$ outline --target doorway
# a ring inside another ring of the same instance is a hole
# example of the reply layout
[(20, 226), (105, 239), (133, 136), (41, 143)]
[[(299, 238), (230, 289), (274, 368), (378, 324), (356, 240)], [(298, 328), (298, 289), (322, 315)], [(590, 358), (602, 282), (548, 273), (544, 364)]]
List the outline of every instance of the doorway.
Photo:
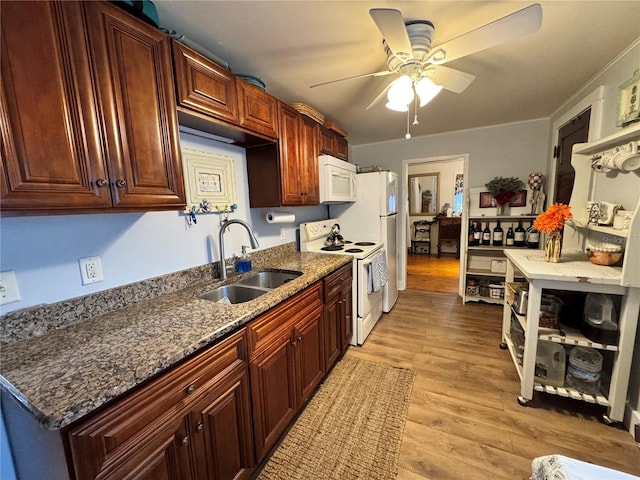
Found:
[[(401, 253), (400, 264), (401, 280), (402, 288), (435, 292), (460, 293), (460, 259), (456, 257), (455, 247), (448, 244), (443, 249), (438, 259), (437, 253), (438, 231), (437, 224), (432, 224), (430, 248), (426, 248), (424, 242), (414, 243), (414, 250), (411, 242), (414, 231), (414, 222), (419, 221), (432, 222), (437, 214), (441, 213), (445, 207), (451, 215), (465, 214), (463, 209), (465, 190), (463, 181), (468, 175), (468, 155), (464, 154), (403, 161), (403, 180), (401, 180), (403, 228), (400, 229), (399, 249)], [(431, 198), (435, 199), (435, 208), (424, 209), (422, 184), (432, 184), (423, 180), (425, 176), (437, 179), (436, 195)], [(414, 201), (414, 209), (410, 202), (412, 195), (410, 179), (420, 179), (421, 188), (418, 197), (414, 186), (413, 197), (419, 198), (421, 208), (417, 209), (418, 202)]]
[(591, 112), (591, 107), (590, 107), (573, 118), (559, 129), (557, 146), (554, 150), (555, 164), (555, 186), (554, 203), (562, 203), (567, 205), (570, 203), (575, 177), (575, 171), (571, 163), (572, 148), (575, 143), (583, 143), (588, 141)]

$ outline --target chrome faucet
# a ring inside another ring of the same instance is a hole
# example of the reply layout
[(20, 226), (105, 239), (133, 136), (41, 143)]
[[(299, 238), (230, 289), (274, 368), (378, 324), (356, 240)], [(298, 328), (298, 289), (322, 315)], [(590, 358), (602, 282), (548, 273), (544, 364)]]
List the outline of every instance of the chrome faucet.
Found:
[(237, 219), (233, 219), (229, 220), (225, 220), (220, 227), (219, 236), (220, 267), (220, 276), (221, 280), (227, 280), (227, 268), (225, 259), (223, 235), (230, 224), (238, 224), (243, 226), (249, 234), (250, 243), (252, 249), (258, 248), (259, 244), (249, 224), (243, 220)]

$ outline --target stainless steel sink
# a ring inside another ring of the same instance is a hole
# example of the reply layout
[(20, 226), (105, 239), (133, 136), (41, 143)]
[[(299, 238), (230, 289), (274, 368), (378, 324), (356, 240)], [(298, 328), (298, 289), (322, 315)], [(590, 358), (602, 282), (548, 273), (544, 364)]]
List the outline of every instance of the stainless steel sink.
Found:
[(267, 293), (268, 293), (269, 289), (264, 289), (240, 285), (234, 284), (222, 286), (212, 291), (200, 296), (201, 299), (212, 301), (214, 302), (227, 303), (224, 299), (226, 297), (232, 305), (233, 304), (247, 302)]
[(243, 285), (269, 289), (274, 289), (287, 283), (302, 275), (302, 272), (297, 271), (269, 269), (233, 283), (236, 285)]

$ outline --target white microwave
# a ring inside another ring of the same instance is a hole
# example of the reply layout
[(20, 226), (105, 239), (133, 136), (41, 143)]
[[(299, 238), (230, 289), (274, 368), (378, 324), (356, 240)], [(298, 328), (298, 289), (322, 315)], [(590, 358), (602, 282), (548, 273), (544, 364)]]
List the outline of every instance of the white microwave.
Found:
[(356, 167), (355, 165), (329, 155), (322, 155), (318, 156), (319, 172), (320, 204), (330, 204), (352, 202), (356, 201), (357, 188)]

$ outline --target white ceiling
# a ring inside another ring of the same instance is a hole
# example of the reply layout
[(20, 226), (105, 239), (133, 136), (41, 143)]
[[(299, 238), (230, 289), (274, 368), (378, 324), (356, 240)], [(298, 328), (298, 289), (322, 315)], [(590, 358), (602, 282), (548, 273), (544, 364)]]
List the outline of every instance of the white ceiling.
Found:
[[(347, 130), (350, 143), (354, 145), (403, 138), (406, 130), (407, 114), (387, 110), (382, 101), (366, 112), (366, 107), (394, 76), (357, 79), (310, 89), (311, 84), (355, 75), (386, 70), (386, 58), (381, 44), (382, 38), (368, 12), (370, 8), (389, 7), (399, 9), (405, 19), (426, 19), (435, 24), (434, 46), (530, 5), (535, 2), (499, 1), (411, 1), (381, 2), (359, 1), (177, 1), (156, 0), (161, 25), (174, 29), (226, 61), (235, 73), (248, 73), (263, 78), (268, 92), (288, 103), (301, 102), (308, 104)], [(541, 1), (543, 16), (541, 29), (532, 35), (450, 62), (447, 66), (475, 75), (476, 79), (464, 92), (457, 94), (445, 90), (419, 112), (420, 125), (411, 127), (412, 136), (416, 136), (547, 117), (636, 39), (640, 33), (640, 0), (608, 1)]]

